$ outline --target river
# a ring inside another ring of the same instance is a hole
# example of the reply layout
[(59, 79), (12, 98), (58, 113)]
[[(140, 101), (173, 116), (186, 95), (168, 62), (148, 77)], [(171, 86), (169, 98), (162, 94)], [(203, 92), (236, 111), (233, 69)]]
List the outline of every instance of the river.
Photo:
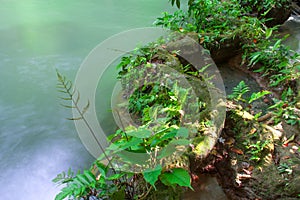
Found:
[(20, 199), (25, 200), (52, 200), (59, 189), (51, 181), (59, 172), (66, 171), (70, 167), (75, 170), (88, 167), (94, 158), (89, 154), (80, 141), (73, 123), (64, 119), (72, 115), (71, 111), (60, 106), (59, 94), (56, 90), (56, 68), (73, 81), (80, 65), (84, 59), (94, 47), (107, 38), (122, 31), (140, 27), (151, 26), (156, 17), (160, 16), (161, 12), (170, 9), (168, 1), (156, 0), (87, 0), (83, 1), (61, 0), (0, 0), (0, 118), (0, 189), (1, 199), (12, 200)]

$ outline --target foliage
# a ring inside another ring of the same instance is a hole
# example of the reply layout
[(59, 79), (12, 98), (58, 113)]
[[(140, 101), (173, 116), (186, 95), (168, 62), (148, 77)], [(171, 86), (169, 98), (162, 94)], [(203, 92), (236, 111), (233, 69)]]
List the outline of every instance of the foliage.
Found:
[(246, 85), (244, 81), (241, 81), (238, 85), (233, 88), (232, 94), (228, 95), (228, 98), (232, 100), (246, 102), (249, 104), (256, 100), (257, 100), (265, 96), (266, 95), (272, 93), (268, 91), (262, 91), (255, 93), (255, 92), (251, 94), (250, 98), (247, 99), (247, 100), (243, 98), (243, 95), (250, 91), (250, 88)]
[(295, 105), (296, 103), (296, 99), (294, 99), (295, 94), (294, 94), (293, 90), (289, 87), (287, 90), (283, 91), (282, 95), (280, 100), (274, 98), (274, 104), (268, 108), (273, 112), (274, 116), (273, 118), (275, 123), (276, 124), (283, 120), (285, 120), (288, 124), (293, 125), (300, 125), (300, 113), (298, 107), (297, 109)]
[[(189, 0), (187, 11), (184, 11), (180, 9), (171, 14), (164, 12), (162, 17), (157, 18), (155, 22), (156, 25), (165, 27), (175, 31), (186, 32), (197, 32), (201, 44), (203, 44), (205, 48), (211, 49), (214, 47), (218, 47), (225, 41), (231, 41), (237, 38), (245, 43), (252, 43), (253, 40), (258, 40), (263, 39), (263, 36), (267, 29), (264, 25), (265, 19), (259, 19), (250, 15), (249, 14), (249, 7), (242, 6), (241, 2), (237, 0), (232, 0), (220, 1), (216, 0), (212, 1), (204, 0)], [(272, 0), (268, 0), (270, 4)], [(172, 1), (173, 5), (174, 1)]]
[(293, 171), (290, 165), (286, 163), (280, 163), (280, 166), (279, 164), (278, 169), (280, 174), (287, 173), (288, 175), (292, 174)]
[(136, 114), (142, 119), (142, 123), (146, 123), (150, 121), (154, 118), (157, 118), (158, 112), (166, 111), (168, 112), (167, 117), (172, 124), (179, 124), (180, 114), (181, 107), (176, 96), (173, 91), (165, 87), (161, 87), (161, 86), (157, 84), (153, 84), (153, 86), (144, 86), (139, 90), (134, 91), (134, 93), (130, 96), (129, 101), (129, 111), (134, 114)]
[[(250, 45), (244, 45), (244, 49), (245, 51), (244, 55), (244, 59), (248, 59), (249, 61), (248, 67), (255, 67), (259, 62), (260, 67), (253, 72), (258, 72), (265, 76), (270, 78), (270, 87), (286, 86), (291, 80), (295, 80), (300, 78), (300, 74), (298, 70), (299, 68), (299, 54), (295, 52), (290, 50), (289, 47), (285, 46), (282, 42), (286, 37), (282, 39), (277, 39), (275, 38), (267, 40), (261, 40), (254, 43)], [(265, 38), (268, 39), (268, 34)]]
[(259, 140), (255, 142), (257, 143), (251, 143), (253, 142), (248, 143), (247, 140), (244, 144), (247, 150), (248, 149), (247, 153), (249, 153), (251, 155), (250, 160), (253, 160), (257, 162), (260, 161), (267, 146), (270, 142), (269, 140), (265, 140), (263, 141)]
[(264, 13), (269, 11), (271, 7), (272, 8), (283, 8), (289, 5), (290, 1), (288, 0), (267, 0), (263, 1), (257, 0), (240, 0), (240, 3), (245, 7), (247, 11), (251, 13), (256, 11), (259, 12)]
[[(87, 199), (91, 197), (106, 199), (123, 199), (127, 198), (131, 199), (148, 194), (149, 191), (139, 188), (135, 188), (137, 183), (148, 183), (156, 190), (155, 185), (158, 181), (169, 187), (182, 186), (191, 187), (191, 180), (187, 170), (178, 166), (170, 166), (172, 160), (178, 158), (174, 153), (178, 153), (178, 147), (182, 147), (190, 144), (188, 137), (190, 132), (185, 128), (180, 128), (176, 125), (171, 125), (164, 120), (166, 119), (161, 119), (160, 123), (153, 126), (152, 118), (139, 128), (127, 127), (126, 131), (119, 130), (114, 134), (109, 137), (111, 144), (93, 164), (89, 170), (85, 170), (81, 173), (79, 172), (75, 175), (70, 169), (67, 173), (63, 172), (52, 181), (58, 184), (64, 185), (60, 192), (56, 197), (57, 200), (61, 200), (67, 198), (83, 198)], [(85, 120), (84, 114), (88, 108), (89, 103), (84, 108), (82, 112), (78, 105), (80, 95), (76, 96), (71, 82), (67, 80), (64, 76), (57, 72), (59, 91), (69, 96), (61, 99), (73, 102), (73, 106), (64, 105), (65, 107), (78, 109), (77, 110), (81, 117), (75, 118), (71, 120)], [(131, 168), (135, 166), (135, 161), (121, 152), (145, 153), (149, 155), (143, 164), (141, 173), (134, 174), (128, 170), (127, 165)], [(118, 171), (112, 163), (117, 163), (122, 166)], [(110, 162), (106, 165), (102, 164), (101, 160), (104, 158)]]
[(229, 100), (230, 99), (233, 99), (237, 101), (243, 100), (242, 97), (244, 94), (250, 91), (249, 87), (246, 85), (244, 81), (241, 81), (238, 85), (233, 88), (232, 94), (228, 95)]

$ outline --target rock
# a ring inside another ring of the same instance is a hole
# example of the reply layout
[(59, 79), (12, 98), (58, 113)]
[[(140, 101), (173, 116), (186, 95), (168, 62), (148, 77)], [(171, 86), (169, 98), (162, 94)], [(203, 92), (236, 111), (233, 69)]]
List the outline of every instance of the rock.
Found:
[[(291, 13), (291, 7), (288, 5), (283, 5), (283, 7), (281, 8), (273, 8), (269, 11), (265, 17), (262, 18), (268, 19), (269, 18), (273, 18), (265, 23), (269, 27), (274, 27), (274, 26), (282, 24), (290, 17)], [(260, 16), (262, 14), (261, 12)]]
[(233, 38), (235, 39), (228, 39), (223, 41), (225, 42), (220, 43), (219, 47), (214, 46), (210, 47), (208, 47), (210, 51), (212, 59), (213, 59), (216, 64), (224, 62), (233, 57), (241, 53), (241, 42), (239, 38), (237, 37)]

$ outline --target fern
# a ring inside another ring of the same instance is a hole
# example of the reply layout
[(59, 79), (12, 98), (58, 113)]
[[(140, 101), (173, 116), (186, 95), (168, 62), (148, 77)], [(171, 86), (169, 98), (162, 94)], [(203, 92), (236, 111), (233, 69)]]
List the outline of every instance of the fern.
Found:
[[(84, 196), (88, 197), (92, 192), (94, 188), (102, 186), (98, 184), (95, 176), (90, 170), (86, 170), (82, 173), (78, 172), (78, 173), (74, 178), (73, 175), (74, 174), (69, 168), (68, 177), (64, 172), (60, 174), (54, 179), (53, 178), (53, 182), (61, 184), (68, 184), (63, 188), (62, 188), (60, 193), (56, 195), (55, 200), (62, 200), (68, 197), (76, 197), (74, 198), (80, 197), (84, 197)], [(69, 174), (71, 171), (71, 175)]]
[(232, 93), (233, 94), (228, 95), (228, 98), (232, 100), (241, 101), (245, 101), (242, 97), (244, 94), (250, 91), (248, 86), (246, 85), (244, 81), (241, 81), (238, 85), (233, 88)]
[(62, 75), (57, 71), (58, 84), (57, 85), (58, 91), (64, 94), (64, 96), (60, 97), (62, 100), (67, 101), (71, 101), (72, 105), (62, 104), (61, 105), (67, 108), (75, 109), (79, 115), (80, 116), (69, 118), (66, 119), (73, 120), (83, 120), (85, 124), (89, 130), (92, 136), (97, 143), (103, 153), (105, 157), (108, 161), (110, 160), (108, 156), (106, 154), (104, 149), (101, 144), (97, 138), (95, 133), (88, 122), (84, 116), (88, 109), (90, 105), (89, 100), (87, 103), (81, 110), (80, 105), (79, 107), (80, 94), (73, 86), (72, 82), (71, 81), (66, 79), (66, 77)]
[(79, 115), (78, 117), (68, 118), (66, 119), (73, 120), (77, 120), (84, 119), (84, 115), (88, 109), (90, 105), (89, 100), (83, 109), (81, 110), (78, 104), (80, 99), (80, 93), (74, 88), (72, 83), (71, 81), (66, 79), (66, 77), (62, 75), (57, 71), (58, 84), (57, 85), (58, 91), (64, 94), (65, 95), (60, 97), (60, 98), (65, 101), (71, 101), (72, 103), (72, 105), (62, 104), (61, 105), (67, 108), (77, 109), (76, 110)]

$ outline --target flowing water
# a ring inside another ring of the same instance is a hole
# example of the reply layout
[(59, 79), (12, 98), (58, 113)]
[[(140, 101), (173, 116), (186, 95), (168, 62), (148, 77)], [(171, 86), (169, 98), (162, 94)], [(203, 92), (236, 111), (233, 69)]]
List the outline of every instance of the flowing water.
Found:
[(86, 150), (79, 140), (73, 123), (64, 119), (71, 116), (71, 111), (59, 106), (60, 101), (56, 89), (56, 68), (70, 79), (73, 79), (82, 61), (94, 47), (107, 38), (122, 31), (140, 27), (151, 26), (156, 17), (169, 8), (169, 2), (160, 0), (87, 0), (83, 1), (61, 0), (0, 0), (0, 120), (0, 189), (1, 199), (12, 200), (18, 199), (29, 200), (51, 200), (59, 190), (51, 181), (59, 172), (67, 170), (69, 166), (75, 170), (88, 167), (94, 159)]
[[(89, 166), (93, 159), (81, 143), (74, 127), (73, 123), (64, 119), (71, 116), (71, 111), (63, 108), (59, 105), (60, 101), (56, 89), (56, 68), (70, 79), (73, 79), (82, 61), (95, 46), (110, 36), (125, 30), (151, 25), (154, 20), (161, 12), (169, 9), (169, 2), (160, 0), (88, 0), (82, 1), (60, 0), (0, 0), (0, 120), (0, 189), (1, 199), (12, 200), (18, 199), (27, 200), (51, 200), (59, 190), (51, 181), (59, 172), (67, 170), (69, 166), (74, 170), (81, 169)], [(299, 43), (299, 22), (296, 29), (289, 25), (290, 32), (295, 35), (293, 40)]]

